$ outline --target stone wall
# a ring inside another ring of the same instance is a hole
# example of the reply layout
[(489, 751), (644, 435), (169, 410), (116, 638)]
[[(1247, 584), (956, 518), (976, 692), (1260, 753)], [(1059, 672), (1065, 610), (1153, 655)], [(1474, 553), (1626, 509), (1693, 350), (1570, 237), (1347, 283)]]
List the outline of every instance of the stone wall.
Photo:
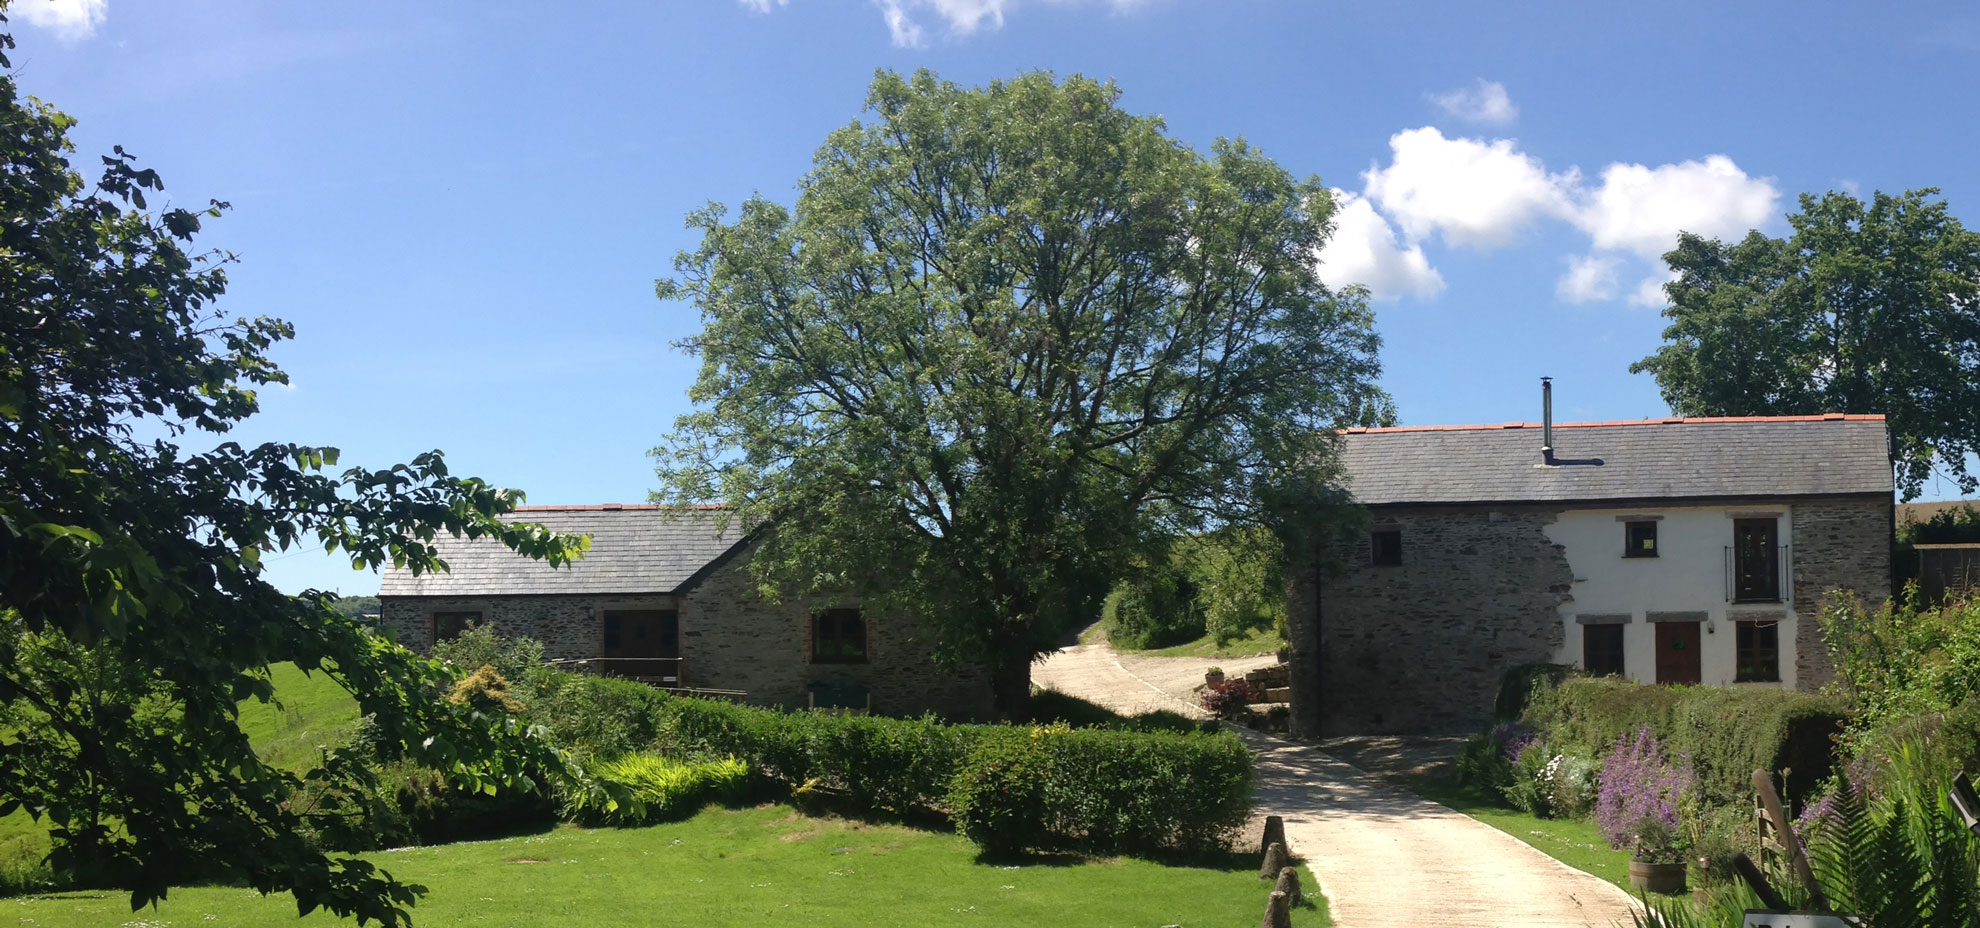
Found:
[(987, 669), (943, 667), (935, 662), (932, 647), (908, 617), (868, 615), (868, 662), (863, 664), (814, 664), (810, 662), (810, 607), (804, 602), (769, 603), (757, 596), (745, 554), (723, 564), (682, 596), (571, 595), (478, 597), (381, 597), (381, 622), (409, 647), (423, 651), (433, 646), (432, 613), (476, 610), (503, 635), (532, 637), (544, 642), (547, 659), (597, 657), (602, 646), (602, 612), (620, 609), (678, 609), (682, 671), (689, 686), (745, 691), (748, 703), (805, 708), (811, 683), (857, 683), (869, 688), (875, 713), (905, 717), (931, 711), (953, 718), (988, 719), (995, 714)]
[(1797, 614), (1797, 636), (1793, 643), (1798, 690), (1815, 691), (1834, 680), (1834, 670), (1821, 634), (1819, 616), (1823, 601), (1834, 591), (1850, 591), (1860, 596), (1869, 608), (1875, 608), (1888, 598), (1891, 587), (1890, 555), (1893, 527), (1893, 502), (1889, 496), (1854, 499), (1847, 498), (1795, 503), (1793, 510), (1790, 544), (1793, 597)]
[(942, 666), (934, 660), (932, 645), (908, 617), (867, 615), (869, 662), (862, 664), (815, 664), (810, 662), (810, 607), (804, 602), (769, 603), (758, 596), (745, 554), (722, 566), (685, 595), (681, 613), (682, 646), (695, 680), (726, 681), (703, 684), (748, 691), (751, 703), (799, 708), (806, 706), (811, 683), (852, 683), (867, 686), (875, 713), (902, 717), (930, 711), (957, 719), (987, 719), (994, 716), (993, 700), (987, 668)]
[[(1302, 734), (1455, 731), (1476, 727), (1490, 714), (1501, 674), (1510, 665), (1549, 660), (1565, 639), (1558, 607), (1570, 597), (1573, 576), (1564, 554), (1544, 530), (1558, 515), (1551, 509), (1498, 507), (1373, 507), (1372, 527), (1402, 531), (1402, 563), (1397, 566), (1372, 566), (1368, 533), (1323, 552), (1335, 569), (1295, 571), (1289, 591), (1295, 697), (1294, 722)], [(1312, 608), (1311, 586), (1318, 586), (1318, 612)], [(1303, 697), (1317, 686), (1318, 702)]]

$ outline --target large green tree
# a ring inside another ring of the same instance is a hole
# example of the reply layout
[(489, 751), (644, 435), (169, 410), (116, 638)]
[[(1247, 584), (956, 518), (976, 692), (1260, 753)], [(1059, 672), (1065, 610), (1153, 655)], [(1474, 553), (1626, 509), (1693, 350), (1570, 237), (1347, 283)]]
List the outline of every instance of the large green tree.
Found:
[[(490, 537), (522, 553), (559, 562), (581, 553), (584, 542), (502, 519), (521, 495), (450, 475), (437, 452), (389, 469), (334, 472), (336, 450), (278, 443), (246, 448), (218, 437), (257, 409), (255, 387), (287, 381), (267, 352), (292, 329), (274, 318), (226, 320), (213, 306), (224, 290), (227, 255), (192, 250), (192, 237), (226, 206), (146, 212), (161, 180), (120, 148), (104, 158), (94, 186), (70, 166), (69, 117), (19, 95), (13, 76), (0, 73), (0, 522), (0, 815), (25, 809), (50, 827), (55, 866), (83, 880), (129, 888), (134, 909), (188, 879), (231, 878), (265, 892), (292, 891), (302, 913), (319, 907), (389, 924), (402, 923), (417, 891), (360, 859), (326, 857), (307, 836), (311, 827), (329, 828), (373, 789), (366, 760), (353, 749), (334, 750), (306, 778), (325, 802), (291, 804), (305, 778), (260, 764), (238, 724), (239, 701), (271, 698), (269, 664), (287, 660), (340, 681), (375, 720), (379, 737), (472, 789), (528, 788), (528, 774), (556, 758), (512, 724), (434, 698), (447, 672), (331, 607), (328, 594), (283, 595), (262, 576), (261, 553), (311, 541), (371, 568), (388, 561), (420, 571), (442, 567), (430, 543), (438, 531)], [(218, 447), (191, 450), (174, 443), (189, 432)]]
[(946, 658), (986, 662), (1002, 707), (1021, 718), (1027, 709), (1030, 663), (1070, 628), (1089, 620), (1126, 566), (1183, 533), (1226, 524), (1263, 524), (1294, 540), (1328, 513), (1336, 471), (1332, 429), (1392, 419), (1390, 401), (1375, 385), (1378, 343), (1363, 292), (1332, 292), (1316, 277), (1315, 254), (1326, 238), (1335, 203), (1317, 179), (1298, 180), (1243, 141), (1218, 140), (1208, 158), (1167, 136), (1160, 120), (1122, 111), (1114, 85), (1038, 73), (967, 90), (927, 74), (878, 74), (866, 102), (872, 117), (830, 134), (791, 209), (757, 196), (730, 222), (716, 205), (689, 217), (703, 243), (679, 257), (659, 296), (696, 304), (706, 328), (682, 346), (703, 360), (692, 411), (658, 450), (663, 501), (726, 501), (745, 522), (769, 525), (753, 562), (767, 586), (784, 595), (856, 592), (867, 607), (920, 618)]
[(1732, 244), (1685, 234), (1665, 259), (1678, 276), (1666, 289), (1671, 301), (1665, 346), (1630, 369), (1653, 374), (1674, 412), (1689, 416), (1797, 415), (1833, 412), (1887, 415), (1896, 480), (1906, 499), (1915, 498), (1936, 468), (1970, 494), (1980, 482), (1968, 469), (1967, 458), (1980, 448), (1980, 234), (1965, 229), (1931, 188), (1894, 195), (1876, 193), (1868, 204), (1849, 194), (1802, 195), (1789, 237), (1774, 239), (1755, 232)]

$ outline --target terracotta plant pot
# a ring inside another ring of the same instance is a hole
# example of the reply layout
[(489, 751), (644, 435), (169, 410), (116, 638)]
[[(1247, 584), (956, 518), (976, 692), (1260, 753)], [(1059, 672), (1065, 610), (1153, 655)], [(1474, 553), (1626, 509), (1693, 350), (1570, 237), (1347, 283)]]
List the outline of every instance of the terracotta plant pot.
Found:
[(1634, 889), (1668, 895), (1680, 894), (1686, 890), (1687, 865), (1681, 862), (1668, 864), (1650, 863), (1632, 859), (1629, 863), (1628, 869), (1630, 884)]
[(1224, 672), (1205, 672), (1205, 685), (1213, 688), (1223, 685), (1226, 679)]

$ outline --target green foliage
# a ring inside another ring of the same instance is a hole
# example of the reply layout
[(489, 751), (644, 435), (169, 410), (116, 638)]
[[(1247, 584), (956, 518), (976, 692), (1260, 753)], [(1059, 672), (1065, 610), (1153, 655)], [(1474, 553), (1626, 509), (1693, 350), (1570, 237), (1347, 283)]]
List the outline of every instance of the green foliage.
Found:
[(991, 667), (1000, 704), (1023, 717), (1032, 659), (1090, 620), (1127, 567), (1177, 538), (1227, 524), (1263, 526), (1291, 551), (1343, 510), (1333, 430), (1392, 420), (1392, 403), (1376, 385), (1378, 341), (1363, 291), (1327, 289), (1312, 258), (1327, 237), (1336, 202), (1318, 178), (1296, 179), (1244, 141), (1218, 140), (1207, 157), (1167, 136), (1160, 120), (1123, 112), (1115, 86), (1039, 72), (969, 90), (924, 73), (876, 75), (866, 99), (871, 118), (832, 132), (801, 184), (795, 208), (752, 197), (731, 221), (719, 205), (688, 217), (702, 243), (679, 257), (659, 296), (693, 303), (705, 328), (680, 346), (703, 361), (691, 396), (698, 404), (656, 451), (665, 502), (725, 501), (742, 525), (769, 525), (751, 562), (765, 586), (780, 594), (857, 592), (872, 609), (921, 617), (944, 659), (976, 658)]
[(1822, 611), (1823, 630), (1840, 689), (1857, 710), (1856, 732), (1867, 731), (1906, 716), (1945, 711), (1980, 695), (1980, 601), (1933, 607), (1909, 595), (1869, 611), (1855, 596), (1839, 595), (1825, 600)]
[[(1980, 922), (1980, 839), (1971, 833), (1949, 799), (1944, 781), (1901, 777), (1875, 793), (1837, 783), (1823, 803), (1823, 813), (1809, 825), (1807, 856), (1828, 904), (1819, 908), (1777, 862), (1772, 867), (1772, 881), (1790, 905), (1800, 909), (1861, 916), (1864, 925), (1963, 928)], [(1676, 900), (1649, 900), (1649, 911), (1638, 915), (1637, 924), (1662, 928), (1731, 928), (1742, 924), (1742, 911), (1760, 904), (1744, 886), (1728, 886), (1704, 911)]]
[(453, 666), (460, 672), (467, 673), (484, 666), (492, 666), (500, 676), (513, 683), (520, 683), (527, 680), (544, 666), (544, 653), (542, 643), (527, 637), (508, 638), (497, 634), (492, 625), (484, 624), (469, 627), (456, 637), (435, 643), (430, 653), (433, 658)]
[(523, 711), (524, 706), (511, 695), (508, 682), (492, 665), (484, 664), (473, 673), (457, 682), (447, 697), (448, 702), (475, 711), (493, 714), (515, 714)]
[[(92, 185), (69, 163), (71, 118), (21, 94), (10, 71), (0, 77), (0, 228), (0, 550), (0, 727), (10, 732), (0, 756), (0, 816), (21, 808), (50, 825), (55, 870), (130, 890), (133, 906), (158, 900), (172, 884), (222, 874), (263, 892), (292, 892), (298, 907), (400, 925), (417, 892), (362, 859), (326, 857), (310, 839), (312, 821), (346, 815), (338, 802), (375, 793), (374, 772), (357, 749), (332, 750), (304, 775), (262, 764), (239, 725), (237, 704), (271, 697), (270, 664), (283, 661), (328, 674), (355, 697), (381, 737), (466, 790), (527, 790), (556, 760), (518, 725), (433, 698), (452, 675), (337, 611), (326, 593), (289, 597), (263, 579), (262, 555), (309, 542), (367, 568), (393, 562), (417, 573), (443, 568), (432, 545), (438, 532), (484, 538), (556, 565), (583, 553), (584, 541), (507, 520), (522, 494), (451, 475), (437, 451), (385, 470), (348, 469), (336, 475), (337, 450), (271, 443), (249, 448), (219, 438), (257, 410), (256, 389), (289, 382), (267, 353), (293, 330), (279, 319), (228, 319), (215, 308), (232, 255), (194, 250), (193, 239), (227, 204), (146, 211), (162, 180), (115, 147)], [(345, 784), (311, 808), (289, 802), (304, 782)], [(203, 432), (194, 452), (174, 443), (188, 430)]]
[(1148, 853), (1164, 849), (1200, 852), (1224, 847), (1249, 814), (1252, 767), (1249, 755), (1236, 737), (1079, 730), (1059, 725), (986, 730), (954, 782), (949, 801), (959, 831), (994, 853), (1063, 848), (1099, 853)]
[(365, 615), (379, 615), (381, 611), (380, 599), (376, 596), (339, 596), (329, 606), (341, 615), (350, 618), (358, 618)]
[(1688, 757), (1698, 775), (1706, 801), (1717, 804), (1750, 803), (1752, 770), (1790, 771), (1781, 783), (1784, 794), (1795, 799), (1808, 795), (1834, 767), (1832, 740), (1848, 717), (1844, 702), (1835, 698), (1773, 689), (1726, 687), (1670, 687), (1645, 685), (1614, 678), (1569, 677), (1552, 689), (1539, 692), (1525, 716), (1558, 749), (1597, 758), (1620, 737), (1646, 727), (1676, 756)]
[(650, 750), (660, 742), (672, 700), (663, 692), (642, 683), (607, 677), (548, 671), (527, 678), (531, 684), (525, 693), (529, 721), (545, 729), (552, 743), (580, 758), (613, 757)]
[(1553, 817), (1550, 786), (1543, 778), (1543, 772), (1553, 755), (1542, 740), (1534, 740), (1527, 745), (1510, 765), (1510, 781), (1502, 788), (1502, 795), (1512, 807), (1541, 818)]
[(1980, 485), (1965, 463), (1980, 447), (1980, 357), (1970, 347), (1980, 338), (1980, 235), (1965, 229), (1929, 187), (1895, 196), (1877, 192), (1869, 203), (1839, 192), (1800, 197), (1800, 212), (1787, 216), (1794, 234), (1774, 240), (1755, 232), (1733, 245), (1684, 233), (1665, 260), (1679, 277), (1664, 289), (1671, 299), (1664, 346), (1630, 370), (1653, 373), (1670, 408), (1684, 416), (1804, 415), (1835, 412), (1885, 414), (1889, 421), (1897, 481), (1905, 499), (1914, 499), (1933, 470), (1952, 476), (1967, 494)]
[(1198, 602), (1199, 592), (1197, 585), (1185, 572), (1165, 559), (1156, 565), (1137, 571), (1135, 576), (1123, 581), (1109, 594), (1103, 606), (1102, 617), (1108, 628), (1110, 638), (1131, 649), (1148, 649), (1166, 647), (1194, 640), (1205, 634), (1205, 615)]
[(595, 824), (640, 825), (676, 820), (693, 815), (710, 801), (732, 801), (743, 796), (750, 772), (746, 763), (731, 757), (690, 763), (650, 754), (629, 754), (613, 760), (593, 762), (587, 769), (588, 778), (581, 788), (571, 791), (566, 811), (576, 820)]
[(1493, 718), (1502, 721), (1510, 721), (1522, 718), (1529, 704), (1536, 695), (1550, 690), (1577, 670), (1573, 665), (1546, 663), (1512, 665), (1504, 672), (1495, 698)]

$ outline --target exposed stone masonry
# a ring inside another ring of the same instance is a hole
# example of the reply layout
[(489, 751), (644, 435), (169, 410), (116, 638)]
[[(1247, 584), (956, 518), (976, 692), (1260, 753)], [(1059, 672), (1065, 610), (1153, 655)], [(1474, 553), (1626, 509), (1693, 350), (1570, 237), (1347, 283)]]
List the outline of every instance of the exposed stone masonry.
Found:
[(1371, 507), (1372, 522), (1377, 529), (1401, 529), (1402, 564), (1373, 567), (1367, 533), (1326, 553), (1338, 566), (1317, 577), (1319, 608), (1315, 617), (1312, 569), (1296, 571), (1289, 586), (1295, 726), (1302, 735), (1459, 730), (1481, 723), (1489, 714), (1503, 669), (1514, 664), (1549, 660), (1565, 640), (1558, 607), (1570, 598), (1573, 576), (1563, 552), (1544, 532), (1557, 513), (1539, 508), (1454, 506), (1446, 507)]
[(1888, 597), (1891, 584), (1890, 548), (1893, 528), (1893, 503), (1889, 496), (1881, 496), (1855, 499), (1843, 498), (1794, 504), (1791, 522), (1792, 593), (1797, 613), (1797, 635), (1793, 645), (1798, 690), (1815, 691), (1834, 680), (1834, 669), (1821, 633), (1820, 610), (1833, 591), (1848, 590), (1860, 596), (1868, 608), (1878, 608)]
[(953, 718), (982, 719), (994, 715), (988, 672), (978, 667), (944, 668), (934, 660), (932, 647), (909, 618), (868, 615), (868, 662), (860, 664), (815, 664), (810, 661), (810, 607), (806, 602), (769, 603), (758, 596), (745, 553), (720, 566), (681, 596), (568, 595), (463, 597), (381, 597), (381, 621), (404, 644), (423, 651), (433, 646), (433, 612), (477, 611), (503, 635), (533, 637), (543, 642), (547, 659), (598, 657), (602, 646), (604, 611), (624, 609), (678, 609), (683, 674), (689, 686), (745, 691), (749, 703), (799, 708), (809, 705), (809, 687), (815, 683), (856, 684), (867, 687), (876, 714), (915, 715), (930, 711)]

